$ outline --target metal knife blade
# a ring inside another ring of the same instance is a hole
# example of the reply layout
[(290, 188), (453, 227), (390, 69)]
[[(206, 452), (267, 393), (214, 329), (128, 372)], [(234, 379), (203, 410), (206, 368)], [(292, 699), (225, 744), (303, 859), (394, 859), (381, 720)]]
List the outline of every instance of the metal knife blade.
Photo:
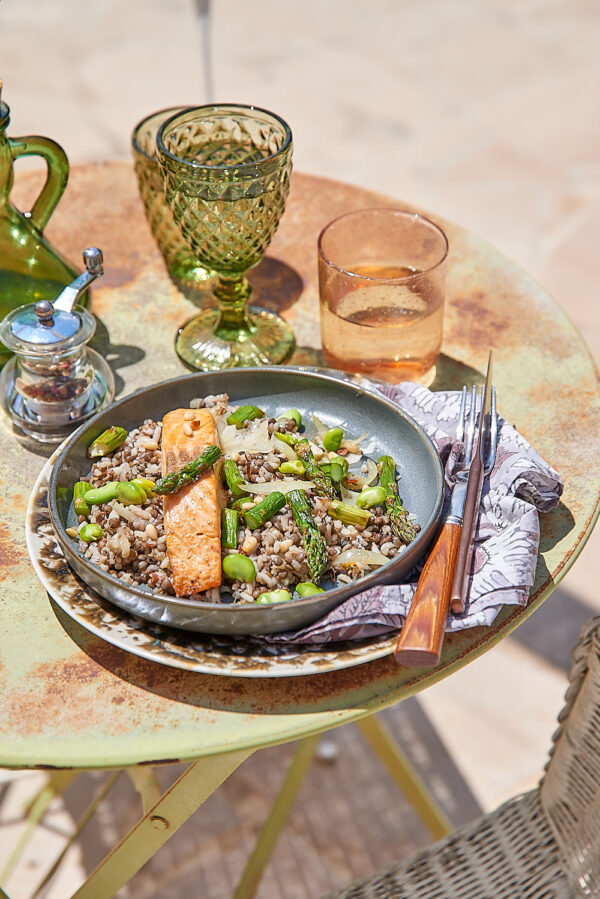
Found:
[(473, 543), (483, 482), (486, 448), (482, 441), (486, 417), (490, 414), (491, 404), (491, 391), (493, 375), (493, 351), (490, 349), (485, 383), (482, 392), (479, 423), (473, 451), (473, 460), (469, 472), (462, 527), (451, 594), (451, 608), (454, 613), (461, 614), (465, 611), (467, 582), (473, 553)]

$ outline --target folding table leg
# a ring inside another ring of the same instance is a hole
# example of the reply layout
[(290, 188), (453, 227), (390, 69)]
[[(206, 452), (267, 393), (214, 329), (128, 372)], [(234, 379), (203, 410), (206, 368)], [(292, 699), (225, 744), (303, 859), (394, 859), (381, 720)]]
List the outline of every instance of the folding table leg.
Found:
[(154, 806), (161, 796), (161, 790), (155, 773), (153, 769), (149, 767), (128, 767), (126, 771), (136, 790), (140, 794), (142, 801), (143, 812), (146, 813)]
[(103, 860), (74, 894), (72, 899), (111, 899), (115, 894), (154, 854), (219, 786), (254, 751), (249, 749), (201, 759), (191, 764), (158, 801), (138, 822), (113, 850)]
[(282, 785), (259, 836), (234, 893), (232, 899), (251, 899), (255, 892), (261, 877), (288, 817), (311, 762), (321, 734), (317, 734), (303, 739), (298, 745), (292, 762), (288, 770)]
[(358, 726), (374, 751), (383, 763), (405, 797), (436, 840), (450, 833), (454, 828), (426, 785), (383, 723), (374, 714), (356, 721)]
[(28, 804), (27, 816), (22, 833), (0, 873), (0, 881), (4, 881), (12, 870), (25, 846), (45, 812), (52, 799), (61, 794), (75, 778), (79, 773), (75, 771), (54, 771), (49, 775), (45, 785), (40, 789)]
[(35, 899), (39, 896), (57, 871), (59, 867), (71, 846), (79, 836), (86, 825), (92, 817), (100, 804), (115, 784), (122, 772), (118, 769), (108, 777), (92, 801), (81, 816), (74, 829), (63, 848), (48, 871), (47, 871), (30, 898)]

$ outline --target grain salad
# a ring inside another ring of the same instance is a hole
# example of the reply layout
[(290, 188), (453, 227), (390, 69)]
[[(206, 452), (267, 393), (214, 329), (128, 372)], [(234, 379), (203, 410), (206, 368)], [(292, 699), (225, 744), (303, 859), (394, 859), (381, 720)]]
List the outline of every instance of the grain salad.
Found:
[[(360, 448), (368, 435), (354, 436), (337, 427), (328, 428), (314, 415), (305, 423), (297, 410), (289, 410), (275, 419), (255, 406), (230, 404), (227, 394), (194, 399), (189, 410), (175, 410), (159, 422), (150, 418), (129, 432), (117, 426), (108, 429), (90, 445), (91, 470), (73, 489), (77, 525), (66, 530), (87, 560), (128, 585), (145, 586), (160, 595), (186, 597), (193, 601), (239, 603), (278, 602), (315, 594), (325, 586), (348, 584), (401, 553), (420, 528), (398, 497), (396, 463), (387, 455), (373, 461)], [(210, 559), (188, 578), (186, 569), (205, 553), (210, 541), (218, 560)], [(206, 506), (190, 524), (190, 499), (201, 495)], [(197, 458), (176, 452), (188, 442), (196, 447)], [(214, 428), (213, 437), (202, 437), (204, 427)], [(186, 496), (188, 504), (177, 518), (177, 509)]]

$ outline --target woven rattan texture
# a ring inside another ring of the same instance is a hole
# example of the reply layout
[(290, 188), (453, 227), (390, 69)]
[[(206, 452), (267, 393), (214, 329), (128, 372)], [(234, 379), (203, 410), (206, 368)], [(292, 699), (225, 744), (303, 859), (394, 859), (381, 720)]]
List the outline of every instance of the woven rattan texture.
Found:
[(345, 899), (571, 899), (549, 823), (540, 806), (538, 790), (523, 796), (509, 801), (498, 809), (407, 860), (332, 895)]
[(559, 717), (559, 727), (554, 736), (550, 759), (540, 788), (541, 804), (550, 822), (563, 858), (572, 897), (600, 897), (600, 619), (595, 618), (583, 628), (580, 640), (573, 652), (573, 663), (569, 676), (570, 684), (566, 694), (565, 706)]
[(339, 899), (572, 899), (600, 896), (600, 618), (593, 618), (583, 629), (572, 655), (573, 664), (569, 674), (569, 685), (544, 776), (538, 789), (511, 800), (499, 808), (416, 855), (328, 897)]

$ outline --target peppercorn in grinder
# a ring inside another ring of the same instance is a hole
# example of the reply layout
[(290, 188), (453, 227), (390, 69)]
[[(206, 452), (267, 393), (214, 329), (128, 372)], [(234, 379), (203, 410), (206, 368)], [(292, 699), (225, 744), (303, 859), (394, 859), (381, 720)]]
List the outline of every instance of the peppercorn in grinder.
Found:
[(86, 270), (65, 287), (53, 303), (46, 300), (18, 307), (0, 322), (0, 341), (15, 354), (0, 373), (0, 398), (17, 434), (48, 444), (58, 443), (77, 427), (110, 402), (114, 398), (115, 385), (113, 373), (103, 357), (87, 346), (96, 329), (94, 316), (76, 303), (93, 281), (103, 274), (103, 258), (100, 249), (87, 247), (82, 254)]

